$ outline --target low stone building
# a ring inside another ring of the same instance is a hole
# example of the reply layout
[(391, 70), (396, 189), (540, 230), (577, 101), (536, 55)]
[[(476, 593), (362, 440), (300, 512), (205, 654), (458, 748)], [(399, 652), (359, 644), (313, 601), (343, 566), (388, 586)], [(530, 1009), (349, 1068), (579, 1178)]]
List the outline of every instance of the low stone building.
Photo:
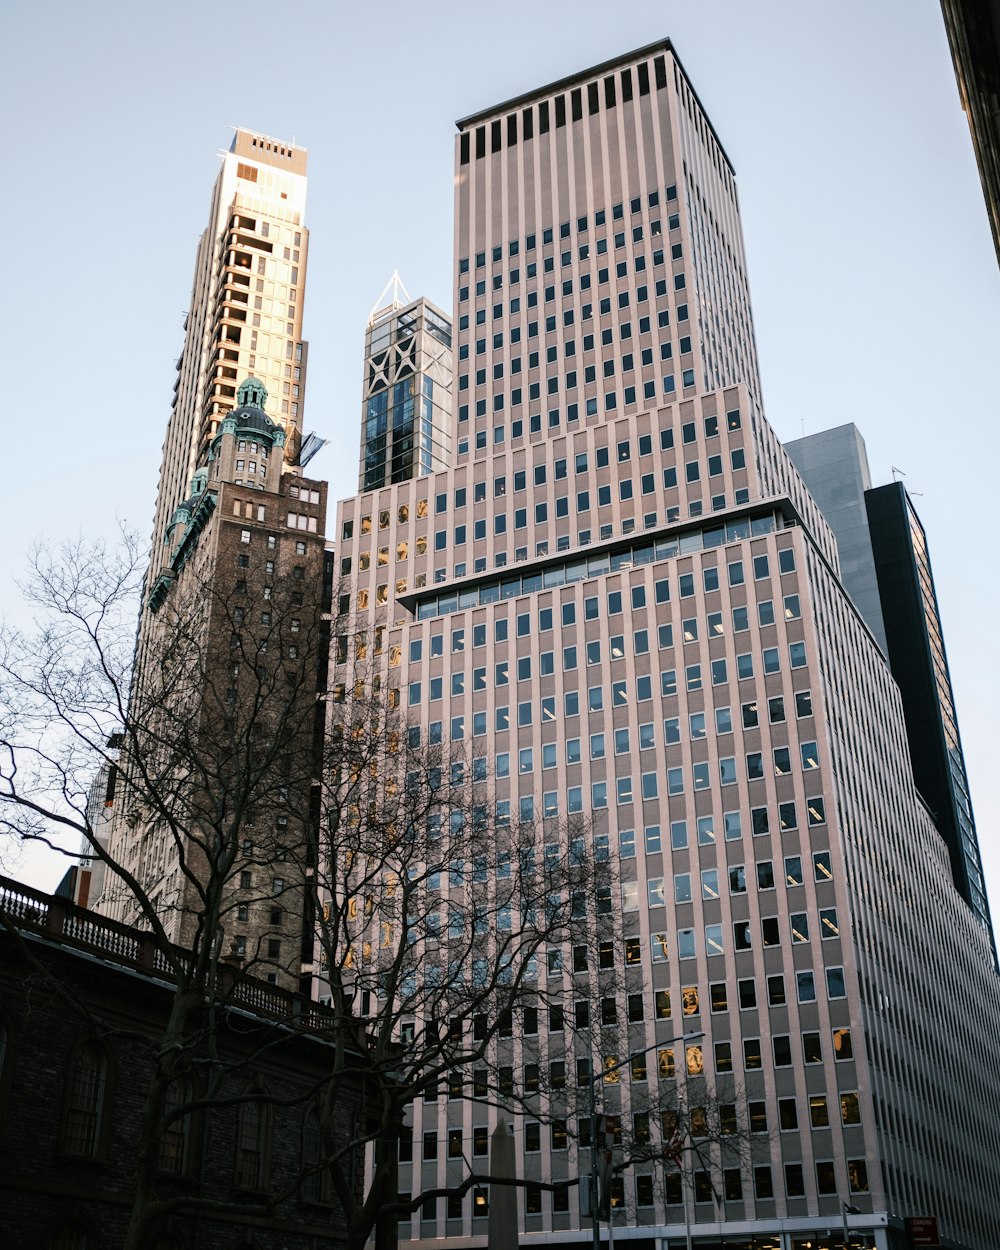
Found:
[[(25, 1250), (116, 1250), (124, 1241), (133, 1200), (135, 1165), (156, 1046), (161, 1045), (173, 987), (152, 936), (0, 877), (0, 1245)], [(236, 962), (222, 963), (218, 991), (205, 1005), (217, 1015), (201, 1052), (193, 1048), (188, 1088), (172, 1094), (195, 1108), (160, 1135), (157, 1196), (172, 1206), (159, 1225), (150, 1250), (339, 1250), (344, 1245), (340, 1212), (330, 1197), (328, 1176), (318, 1164), (320, 1148), (316, 1104), (331, 1062), (322, 1031), (329, 1022), (323, 1008), (277, 986), (242, 974)], [(347, 1143), (360, 1104), (360, 1078), (337, 1117)]]

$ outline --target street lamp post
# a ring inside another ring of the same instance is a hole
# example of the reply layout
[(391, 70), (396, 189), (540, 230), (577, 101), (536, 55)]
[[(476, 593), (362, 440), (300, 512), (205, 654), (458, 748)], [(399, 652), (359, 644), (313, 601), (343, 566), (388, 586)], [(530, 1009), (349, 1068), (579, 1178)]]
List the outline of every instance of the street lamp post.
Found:
[(848, 1231), (847, 1216), (850, 1214), (861, 1214), (861, 1209), (855, 1205), (850, 1204), (846, 1202), (842, 1202), (843, 1245), (845, 1250), (848, 1250)]
[[(590, 1200), (592, 1223), (593, 1250), (600, 1250), (600, 1222), (597, 1193), (599, 1169), (598, 1158), (596, 1092), (597, 1084), (635, 1059), (639, 1058), (660, 1047), (681, 1042), (686, 1043), (705, 1037), (703, 1030), (695, 1033), (687, 1033), (664, 1040), (658, 1040), (643, 1049), (629, 1053), (625, 1058), (591, 1073), (589, 1085), (589, 1105), (591, 1132), (591, 1161)], [(611, 1217), (609, 1208), (609, 1236)], [(593, 1053), (590, 1060), (593, 1066)]]

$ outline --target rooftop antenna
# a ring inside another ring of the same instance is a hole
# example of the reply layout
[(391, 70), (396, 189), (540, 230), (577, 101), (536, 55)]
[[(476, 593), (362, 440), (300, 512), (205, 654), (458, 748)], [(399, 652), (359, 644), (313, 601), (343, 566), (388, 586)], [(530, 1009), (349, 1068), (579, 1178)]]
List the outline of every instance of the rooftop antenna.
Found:
[[(368, 324), (372, 325), (376, 318), (376, 314), (383, 314), (397, 309), (412, 302), (399, 274), (398, 270), (394, 270), (391, 277), (377, 299), (369, 315)], [(391, 293), (390, 303), (384, 305), (383, 301)], [(403, 299), (399, 299), (402, 293)]]
[(904, 477), (907, 476), (905, 472), (895, 466), (891, 466), (891, 470), (893, 475), (893, 480), (896, 481), (897, 479), (897, 475)]

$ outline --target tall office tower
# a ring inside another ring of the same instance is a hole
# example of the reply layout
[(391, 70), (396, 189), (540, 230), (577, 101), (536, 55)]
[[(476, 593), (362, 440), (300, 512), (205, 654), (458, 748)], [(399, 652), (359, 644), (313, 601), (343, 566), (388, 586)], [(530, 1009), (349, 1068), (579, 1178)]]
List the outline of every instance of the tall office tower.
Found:
[(368, 490), (446, 469), (452, 458), (452, 327), (449, 318), (425, 299), (399, 301), (398, 279), (393, 279), (391, 302), (372, 311), (366, 331), (361, 455), (359, 471), (359, 490)]
[[(1000, 1126), (1000, 994), (989, 935), (955, 887), (946, 846), (914, 784), (901, 695), (876, 639), (843, 586), (835, 536), (762, 413), (733, 170), (670, 43), (659, 43), (460, 121), (456, 147), (456, 432), (454, 465), (427, 478), (363, 493), (338, 507), (339, 566), (357, 598), (359, 648), (380, 637), (388, 681), (425, 739), (470, 753), (501, 818), (525, 813), (561, 839), (567, 818), (586, 818), (595, 858), (610, 855), (622, 878), (612, 906), (621, 936), (617, 950), (555, 952), (537, 972), (540, 1001), (561, 1008), (519, 1021), (495, 1045), (529, 1111), (512, 1106), (520, 1176), (545, 1183), (587, 1172), (590, 1154), (560, 1120), (560, 1083), (626, 1052), (596, 1023), (566, 1032), (605, 957), (615, 965), (619, 997), (606, 1010), (627, 1032), (627, 1053), (652, 1052), (598, 1089), (604, 1109), (620, 1113), (633, 1141), (661, 1132), (647, 1108), (679, 1090), (690, 1107), (720, 1097), (719, 1122), (740, 1128), (752, 1155), (739, 1161), (710, 1144), (688, 1185), (664, 1155), (626, 1169), (619, 1222), (636, 1229), (634, 1247), (732, 1246), (788, 1250), (842, 1245), (845, 1221), (856, 1246), (900, 1247), (905, 1216), (936, 1215), (950, 1245), (1000, 1245), (1000, 1166), (993, 1144)], [(415, 1192), (456, 1175), (463, 1162), (445, 1156), (485, 1141), (498, 1113), (466, 1099), (415, 1102), (412, 1131), (423, 1157), (400, 1165), (400, 1189)], [(518, 1197), (523, 1244), (590, 1244), (575, 1192), (527, 1189)], [(421, 1246), (482, 1231), (469, 1201), (428, 1202), (403, 1233)], [(530, 1114), (540, 1073), (547, 1071), (552, 1128)]]
[(785, 451), (795, 465), (834, 533), (837, 542), (841, 579), (845, 588), (875, 637), (884, 655), (888, 653), (879, 587), (874, 562), (865, 493), (872, 487), (866, 447), (861, 433), (854, 424), (846, 424), (784, 443)]
[(967, 774), (961, 742), (926, 534), (912, 501), (901, 482), (896, 482), (866, 491), (866, 501), (891, 669), (900, 689), (915, 783), (949, 848), (955, 885), (978, 919), (985, 933), (994, 940)]
[(914, 782), (950, 852), (954, 884), (978, 919), (990, 941), (994, 940), (980, 854), (925, 530), (902, 482), (872, 488), (864, 440), (853, 423), (789, 442), (785, 447), (837, 536), (844, 585), (886, 655), (901, 695)]
[(303, 226), (306, 194), (306, 150), (238, 128), (213, 188), (209, 220), (198, 246), (183, 348), (178, 360), (174, 396), (164, 446), (153, 533), (154, 551), (162, 542), (175, 508), (183, 502), (195, 470), (203, 463), (223, 416), (235, 406), (237, 382), (250, 375), (261, 379), (272, 398), (272, 416), (286, 433), (285, 458), (288, 465), (296, 465), (302, 427), (307, 346), (301, 337), (309, 231)]

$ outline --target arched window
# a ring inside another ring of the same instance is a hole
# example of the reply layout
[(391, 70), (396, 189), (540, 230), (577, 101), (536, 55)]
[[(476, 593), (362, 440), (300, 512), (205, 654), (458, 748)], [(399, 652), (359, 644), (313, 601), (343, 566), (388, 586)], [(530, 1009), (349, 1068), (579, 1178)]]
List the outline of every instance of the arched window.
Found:
[(240, 1106), (237, 1119), (235, 1182), (238, 1187), (254, 1190), (262, 1190), (266, 1184), (270, 1121), (270, 1107), (254, 1097), (262, 1091), (255, 1090), (248, 1093), (247, 1100)]
[(95, 1043), (90, 1042), (79, 1048), (72, 1061), (67, 1089), (63, 1142), (66, 1153), (88, 1158), (96, 1158), (99, 1148), (107, 1084), (107, 1063), (103, 1050)]
[(169, 1122), (165, 1125), (160, 1138), (158, 1158), (158, 1167), (163, 1171), (181, 1175), (188, 1171), (190, 1159), (191, 1114), (169, 1118), (193, 1100), (193, 1084), (190, 1078), (184, 1077), (171, 1083), (167, 1091), (165, 1102), (165, 1117)]

